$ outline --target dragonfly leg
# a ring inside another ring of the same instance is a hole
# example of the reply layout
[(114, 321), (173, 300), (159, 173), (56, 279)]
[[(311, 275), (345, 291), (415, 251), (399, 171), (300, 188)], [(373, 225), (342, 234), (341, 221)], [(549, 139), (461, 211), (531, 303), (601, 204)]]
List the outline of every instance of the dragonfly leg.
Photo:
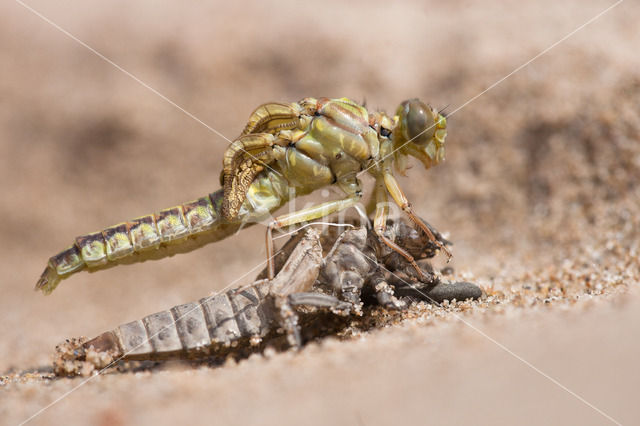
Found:
[(274, 247), (272, 235), (273, 230), (321, 218), (348, 208), (354, 206), (361, 198), (361, 193), (358, 192), (343, 199), (327, 202), (291, 213), (277, 217), (267, 226), (266, 239), (267, 260), (268, 270), (268, 278), (273, 279), (275, 266), (273, 259)]
[[(446, 247), (439, 241), (436, 238), (429, 228), (414, 212), (406, 196), (400, 188), (396, 179), (390, 172), (384, 172), (383, 175), (384, 183), (388, 192), (392, 197), (397, 205), (404, 211), (415, 224), (417, 224), (428, 237), (434, 243), (446, 254), (449, 260), (451, 259), (452, 255)], [(386, 227), (386, 221), (384, 223)], [(403, 255), (404, 257), (408, 259), (407, 257)]]
[(405, 250), (384, 234), (387, 226), (387, 222), (389, 213), (389, 209), (386, 192), (384, 189), (383, 183), (379, 178), (376, 184), (376, 190), (377, 206), (374, 218), (374, 231), (380, 240), (390, 248), (405, 258), (415, 269), (421, 277), (425, 276), (424, 274), (412, 256)]

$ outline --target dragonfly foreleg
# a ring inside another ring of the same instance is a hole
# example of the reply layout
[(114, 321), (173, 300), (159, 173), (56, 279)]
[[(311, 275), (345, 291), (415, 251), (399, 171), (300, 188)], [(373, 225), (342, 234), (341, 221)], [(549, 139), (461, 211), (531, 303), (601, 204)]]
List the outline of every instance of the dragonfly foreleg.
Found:
[[(415, 224), (419, 226), (432, 242), (436, 244), (447, 256), (449, 261), (451, 259), (452, 255), (448, 249), (436, 238), (429, 228), (414, 212), (406, 196), (400, 188), (398, 183), (394, 176), (389, 172), (383, 172), (384, 183), (389, 193), (392, 197), (397, 205), (404, 211)], [(380, 223), (386, 227), (386, 217), (385, 220)], [(402, 255), (409, 260), (409, 257)], [(398, 253), (402, 254), (400, 251), (396, 250)]]
[(385, 235), (389, 213), (387, 190), (385, 188), (385, 181), (379, 177), (376, 181), (375, 196), (377, 205), (374, 220), (374, 231), (378, 237), (383, 243), (406, 259), (415, 269), (421, 277), (426, 277), (411, 254)]

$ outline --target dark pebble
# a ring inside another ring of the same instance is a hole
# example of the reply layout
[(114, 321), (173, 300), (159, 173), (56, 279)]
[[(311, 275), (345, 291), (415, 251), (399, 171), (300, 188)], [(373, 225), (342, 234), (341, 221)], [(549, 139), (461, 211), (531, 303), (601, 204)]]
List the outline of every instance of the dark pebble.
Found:
[(410, 287), (397, 288), (395, 292), (397, 296), (402, 297), (408, 296), (414, 299), (440, 303), (446, 300), (452, 300), (463, 301), (467, 299), (479, 299), (482, 295), (482, 289), (473, 283), (465, 282), (442, 283), (442, 282), (430, 288), (419, 288), (415, 289)]

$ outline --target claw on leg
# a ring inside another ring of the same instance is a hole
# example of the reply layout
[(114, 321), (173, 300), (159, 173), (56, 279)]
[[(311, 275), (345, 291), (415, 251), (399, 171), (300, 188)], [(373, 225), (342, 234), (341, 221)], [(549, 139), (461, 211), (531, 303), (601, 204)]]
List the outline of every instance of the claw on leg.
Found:
[(414, 223), (419, 226), (422, 230), (429, 238), (436, 245), (447, 255), (449, 262), (452, 256), (452, 255), (448, 249), (439, 241), (438, 241), (429, 228), (413, 211), (407, 198), (400, 188), (396, 179), (390, 172), (384, 172), (383, 175), (384, 185), (389, 193), (392, 197), (397, 205), (405, 212)]
[(414, 223), (417, 224), (433, 243), (437, 245), (447, 256), (447, 263), (451, 260), (452, 256), (451, 252), (436, 238), (429, 228), (413, 211), (410, 205), (406, 205), (408, 206), (403, 207), (403, 211), (407, 214)]

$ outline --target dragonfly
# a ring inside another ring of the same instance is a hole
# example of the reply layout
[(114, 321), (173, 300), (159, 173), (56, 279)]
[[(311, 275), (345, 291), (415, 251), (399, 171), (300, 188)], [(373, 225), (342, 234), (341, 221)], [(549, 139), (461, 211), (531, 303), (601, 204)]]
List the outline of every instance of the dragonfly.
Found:
[[(50, 258), (36, 285), (36, 289), (50, 294), (61, 281), (82, 270), (93, 272), (114, 266), (161, 258), (194, 250), (206, 244), (227, 238), (245, 226), (267, 220), (266, 245), (268, 279), (274, 278), (274, 231), (319, 219), (357, 205), (363, 197), (363, 187), (358, 176), (368, 172), (375, 180), (372, 197), (373, 228), (382, 242), (405, 258), (416, 270), (421, 271), (411, 254), (385, 235), (391, 200), (451, 259), (451, 253), (437, 239), (426, 224), (417, 216), (395, 177), (394, 171), (405, 176), (409, 157), (416, 157), (427, 169), (445, 160), (446, 117), (432, 107), (417, 99), (406, 100), (399, 105), (394, 116), (378, 111), (368, 111), (366, 107), (348, 98), (308, 98), (292, 103), (266, 103), (254, 110), (240, 136), (229, 144), (223, 155), (223, 167), (220, 178), (222, 188), (201, 198), (112, 226), (99, 231), (77, 237), (71, 246)], [(292, 199), (329, 186), (339, 187), (344, 197), (274, 217), (273, 213)]]

